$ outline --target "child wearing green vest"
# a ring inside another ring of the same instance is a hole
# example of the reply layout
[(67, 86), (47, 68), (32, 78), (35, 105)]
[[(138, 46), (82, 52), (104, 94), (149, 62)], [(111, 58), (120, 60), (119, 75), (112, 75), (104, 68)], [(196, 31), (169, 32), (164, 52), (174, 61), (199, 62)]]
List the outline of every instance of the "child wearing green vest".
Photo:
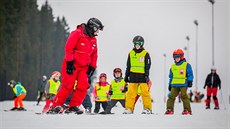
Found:
[(55, 72), (52, 72), (51, 78), (48, 80), (45, 88), (46, 99), (46, 103), (44, 107), (42, 112), (45, 113), (48, 111), (54, 99), (54, 98), (58, 91), (61, 84), (60, 79), (61, 73), (57, 71), (53, 71)]
[[(26, 90), (19, 81), (17, 84), (14, 80), (12, 80), (7, 84), (13, 89), (14, 95), (15, 93), (14, 100), (14, 107), (10, 110), (12, 111), (16, 110), (21, 111), (26, 111), (26, 110), (23, 105), (22, 101), (26, 96)], [(19, 108), (18, 106), (19, 104)]]
[(95, 106), (94, 113), (99, 113), (100, 107), (101, 104), (104, 110), (104, 112), (105, 112), (107, 105), (108, 107), (108, 102), (109, 92), (110, 86), (108, 82), (106, 81), (107, 79), (107, 75), (105, 73), (101, 73), (99, 77), (99, 82), (95, 83), (94, 89), (93, 92), (95, 102)]
[(142, 100), (143, 100), (143, 110), (142, 114), (152, 114), (152, 106), (150, 92), (149, 88), (147, 83), (149, 82), (149, 72), (151, 64), (151, 59), (149, 53), (145, 50), (143, 46), (144, 44), (144, 38), (141, 36), (135, 36), (133, 40), (134, 47), (130, 52), (128, 56), (127, 63), (126, 71), (125, 76), (125, 82), (129, 83), (128, 92), (127, 90), (126, 97), (126, 101), (125, 108), (126, 108), (123, 114), (132, 114), (134, 110), (134, 107), (135, 99), (138, 93), (138, 87), (140, 87)]
[(171, 67), (169, 75), (169, 86), (168, 88), (171, 92), (167, 101), (167, 110), (165, 113), (166, 115), (170, 115), (174, 113), (174, 105), (175, 99), (178, 95), (180, 92), (180, 96), (183, 103), (184, 111), (181, 113), (184, 115), (190, 115), (192, 114), (189, 97), (188, 97), (187, 93), (187, 89), (188, 87), (192, 87), (193, 77), (193, 73), (191, 65), (185, 61), (184, 54), (183, 50), (179, 49), (178, 49), (173, 52), (173, 56), (175, 63)]
[(111, 101), (110, 100), (106, 109), (106, 114), (111, 114), (111, 110), (117, 103), (118, 101), (125, 109), (125, 88), (126, 84), (122, 76), (122, 70), (119, 68), (115, 68), (113, 71), (114, 80), (111, 81), (111, 84), (109, 93)]

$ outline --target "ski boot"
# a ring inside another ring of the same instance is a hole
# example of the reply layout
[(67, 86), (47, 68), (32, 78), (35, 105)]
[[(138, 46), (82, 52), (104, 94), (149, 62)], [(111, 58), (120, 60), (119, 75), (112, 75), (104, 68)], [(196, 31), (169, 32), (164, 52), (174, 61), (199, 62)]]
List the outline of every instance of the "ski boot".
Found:
[(143, 114), (152, 114), (152, 111), (148, 109), (144, 109), (142, 113)]
[(20, 111), (26, 111), (26, 109), (22, 107), (21, 107), (16, 110)]
[(10, 109), (10, 111), (14, 111), (19, 109), (16, 107), (12, 107), (14, 108)]
[(66, 110), (65, 113), (69, 114), (69, 113), (82, 114), (83, 114), (83, 111), (78, 108), (80, 107), (77, 106), (73, 106), (75, 107), (71, 107)]
[(85, 111), (86, 114), (90, 114), (91, 113), (91, 109), (90, 108), (86, 108)]
[(126, 110), (122, 113), (125, 114), (132, 114), (134, 113), (130, 110), (128, 109), (124, 109)]
[(210, 106), (206, 106), (205, 110), (206, 109), (210, 109)]
[(182, 112), (182, 115), (192, 115), (191, 111), (185, 110)]
[(63, 113), (64, 110), (63, 110), (62, 106), (57, 106), (52, 108), (46, 113), (49, 114), (59, 114)]
[(214, 106), (214, 110), (219, 110), (219, 107), (216, 106), (215, 108)]
[(167, 112), (166, 110), (165, 115), (170, 115), (174, 114), (173, 110), (171, 109), (167, 109)]

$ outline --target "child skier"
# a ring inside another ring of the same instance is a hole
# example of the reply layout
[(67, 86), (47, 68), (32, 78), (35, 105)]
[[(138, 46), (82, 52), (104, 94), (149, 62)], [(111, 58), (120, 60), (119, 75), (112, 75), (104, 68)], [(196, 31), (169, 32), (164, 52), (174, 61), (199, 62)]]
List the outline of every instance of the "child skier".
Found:
[(111, 81), (111, 85), (109, 93), (111, 95), (110, 98), (111, 100), (108, 105), (106, 109), (106, 114), (111, 114), (111, 109), (115, 106), (117, 102), (121, 102), (120, 103), (125, 109), (125, 97), (124, 88), (126, 84), (122, 76), (122, 70), (119, 68), (115, 68), (113, 71), (114, 80)]
[(48, 80), (45, 88), (46, 98), (46, 103), (44, 107), (42, 112), (45, 113), (48, 111), (52, 103), (54, 98), (57, 93), (61, 83), (60, 82), (60, 76), (61, 76), (60, 72), (56, 71), (52, 72), (51, 78)]
[[(14, 107), (10, 110), (12, 111), (16, 110), (21, 111), (26, 111), (26, 110), (23, 105), (22, 101), (26, 96), (26, 90), (19, 81), (16, 85), (16, 82), (13, 80), (11, 80), (8, 84), (13, 90), (14, 94), (15, 92), (14, 103)], [(19, 109), (18, 107), (19, 104)]]
[(42, 79), (39, 83), (38, 92), (39, 96), (38, 94), (37, 104), (35, 105), (39, 105), (39, 104), (44, 94), (45, 90), (45, 86), (47, 82), (47, 78), (44, 74), (42, 77)]
[(179, 49), (178, 49), (173, 52), (173, 57), (175, 62), (176, 63), (171, 66), (169, 77), (169, 86), (168, 88), (170, 92), (171, 90), (169, 97), (167, 101), (167, 110), (165, 113), (166, 115), (170, 114), (169, 115), (174, 113), (174, 106), (175, 98), (179, 95), (177, 94), (181, 93), (181, 96), (180, 96), (183, 103), (184, 109), (185, 110), (181, 113), (184, 115), (191, 115), (192, 113), (190, 105), (190, 102), (187, 93), (187, 89), (188, 87), (192, 87), (193, 77), (193, 72), (190, 64), (186, 62), (185, 57), (184, 59), (184, 54), (183, 50)]
[(219, 76), (216, 72), (216, 68), (213, 66), (211, 69), (211, 73), (207, 75), (206, 82), (205, 80), (204, 90), (207, 86), (207, 96), (206, 105), (206, 109), (210, 109), (211, 96), (213, 96), (214, 103), (215, 105), (214, 109), (217, 110), (219, 110), (219, 105), (217, 96), (218, 90), (218, 86), (220, 91), (221, 87), (221, 81)]
[(144, 110), (143, 110), (142, 114), (151, 114), (152, 112), (152, 107), (151, 98), (149, 90), (147, 83), (149, 82), (149, 72), (151, 64), (151, 61), (149, 53), (145, 50), (143, 46), (144, 44), (144, 40), (142, 36), (135, 36), (133, 40), (134, 48), (130, 51), (127, 62), (127, 65), (125, 77), (125, 82), (129, 82), (130, 83), (126, 95), (126, 102), (125, 106), (126, 108), (123, 114), (132, 114), (134, 109), (134, 105), (135, 99), (137, 95), (138, 89), (139, 86), (141, 90), (141, 95), (143, 102), (143, 106)]
[(108, 102), (109, 92), (110, 86), (108, 82), (106, 81), (107, 79), (107, 75), (105, 73), (101, 73), (99, 77), (99, 82), (95, 83), (94, 90), (93, 92), (95, 101), (95, 106), (94, 113), (98, 113), (100, 109), (100, 106), (101, 104), (104, 110), (104, 112), (105, 112), (107, 105), (108, 107)]

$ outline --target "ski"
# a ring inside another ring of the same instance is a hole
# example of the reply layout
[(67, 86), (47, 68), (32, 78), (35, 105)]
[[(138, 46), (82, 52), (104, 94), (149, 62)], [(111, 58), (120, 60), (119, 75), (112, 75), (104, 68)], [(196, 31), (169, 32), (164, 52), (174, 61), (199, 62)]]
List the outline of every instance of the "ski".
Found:
[(10, 110), (7, 109), (2, 110), (5, 112), (20, 112), (29, 111), (33, 111), (31, 110), (25, 110), (27, 109), (21, 110), (12, 110), (8, 109)]

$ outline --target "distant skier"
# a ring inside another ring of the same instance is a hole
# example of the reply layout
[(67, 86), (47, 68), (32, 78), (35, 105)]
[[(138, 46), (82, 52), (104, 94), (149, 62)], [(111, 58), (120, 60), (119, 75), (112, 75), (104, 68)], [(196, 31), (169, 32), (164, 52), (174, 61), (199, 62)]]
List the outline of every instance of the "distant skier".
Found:
[(39, 79), (39, 85), (38, 90), (39, 96), (38, 94), (37, 104), (35, 105), (39, 105), (40, 102), (44, 94), (45, 90), (45, 86), (47, 82), (47, 78), (44, 74), (42, 77), (42, 78), (41, 82)]
[(95, 106), (94, 113), (99, 113), (100, 107), (101, 104), (104, 110), (103, 112), (107, 111), (106, 110), (107, 105), (108, 107), (108, 99), (109, 95), (110, 85), (107, 81), (107, 75), (105, 73), (101, 73), (99, 77), (99, 82), (95, 83), (95, 84), (93, 92), (95, 102)]
[(56, 71), (55, 71), (53, 72), (52, 73), (51, 78), (48, 80), (46, 85), (45, 88), (46, 99), (46, 103), (44, 107), (42, 112), (45, 113), (48, 111), (53, 102), (54, 98), (58, 91), (61, 84), (60, 80), (60, 76), (61, 76), (60, 72)]
[(12, 111), (16, 110), (21, 111), (26, 111), (26, 109), (24, 107), (22, 100), (26, 97), (26, 93), (27, 93), (25, 88), (24, 87), (20, 82), (17, 83), (13, 80), (12, 80), (7, 84), (13, 89), (14, 95), (15, 93), (14, 100), (14, 107), (10, 110)]
[(144, 38), (141, 36), (135, 36), (133, 40), (134, 47), (130, 52), (128, 56), (127, 63), (126, 71), (124, 81), (125, 79), (125, 82), (129, 83), (128, 90), (126, 94), (126, 102), (125, 106), (126, 108), (123, 114), (132, 114), (134, 110), (134, 107), (135, 99), (138, 93), (138, 87), (140, 87), (141, 91), (141, 95), (143, 102), (143, 110), (142, 114), (151, 114), (152, 112), (152, 107), (151, 98), (148, 85), (147, 84), (149, 81), (149, 72), (151, 64), (151, 59), (149, 54), (144, 48)]
[[(87, 93), (87, 88), (89, 87), (88, 78), (92, 76), (96, 68), (97, 62), (98, 52), (97, 45), (97, 41), (96, 37), (100, 30), (102, 31), (104, 26), (102, 25), (101, 21), (96, 18), (90, 18), (87, 23), (88, 24), (82, 24), (77, 26), (76, 30), (72, 31), (66, 43), (65, 48), (65, 55), (62, 66), (62, 85), (54, 100), (54, 102), (52, 108), (49, 112), (50, 113), (54, 114), (63, 112), (63, 108), (62, 107), (66, 99), (69, 95), (69, 94), (73, 92), (73, 95), (70, 101), (69, 110), (78, 114), (82, 113), (79, 107), (82, 103)], [(75, 80), (77, 79), (78, 83), (77, 82), (76, 90), (72, 90), (74, 89)]]
[(221, 87), (221, 81), (219, 76), (216, 72), (216, 68), (213, 66), (211, 69), (211, 73), (207, 75), (206, 82), (205, 80), (204, 90), (207, 86), (207, 96), (206, 105), (206, 109), (210, 109), (210, 106), (211, 96), (213, 96), (213, 98), (215, 105), (214, 109), (219, 110), (219, 105), (217, 96), (218, 88), (218, 86), (220, 91)]
[(179, 93), (181, 94), (180, 97), (183, 103), (184, 111), (181, 113), (184, 115), (191, 115), (192, 113), (190, 105), (190, 101), (187, 94), (187, 89), (188, 87), (192, 87), (193, 77), (193, 73), (191, 65), (185, 61), (184, 54), (183, 50), (179, 49), (178, 49), (173, 52), (173, 56), (175, 63), (171, 67), (169, 75), (169, 85), (168, 90), (169, 88), (170, 93), (169, 97), (167, 101), (167, 110), (165, 113), (166, 115), (170, 114), (169, 115), (174, 113), (174, 107), (175, 99), (178, 95)]
[(114, 78), (111, 82), (111, 85), (109, 93), (110, 97), (111, 100), (110, 100), (106, 109), (106, 114), (111, 114), (112, 107), (113, 108), (117, 103), (118, 101), (125, 109), (125, 92), (126, 92), (125, 88), (126, 84), (122, 76), (122, 70), (120, 68), (116, 68), (113, 70), (113, 74)]

